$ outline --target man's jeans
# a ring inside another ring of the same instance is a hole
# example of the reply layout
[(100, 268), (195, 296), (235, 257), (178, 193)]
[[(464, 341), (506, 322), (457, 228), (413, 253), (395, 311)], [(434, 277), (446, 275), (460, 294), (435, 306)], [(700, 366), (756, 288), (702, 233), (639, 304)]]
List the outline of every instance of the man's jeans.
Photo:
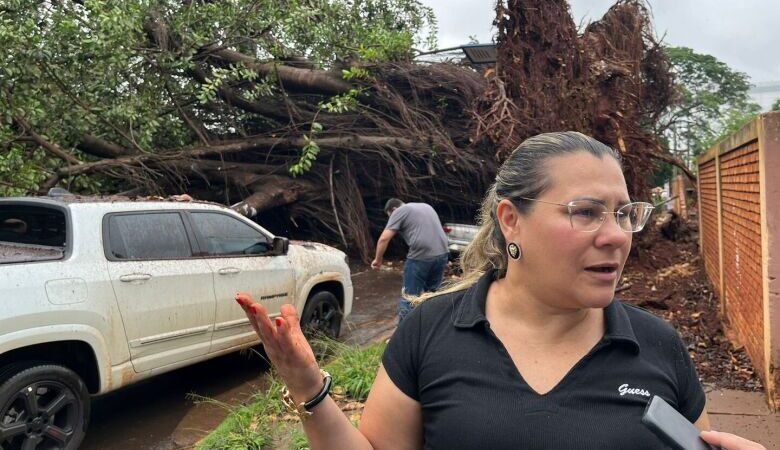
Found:
[[(404, 268), (402, 293), (411, 296), (417, 296), (425, 292), (431, 292), (435, 291), (440, 287), (448, 260), (448, 254), (444, 254), (430, 259), (407, 259)], [(408, 300), (401, 298), (399, 304), (399, 324), (413, 308), (412, 304)]]

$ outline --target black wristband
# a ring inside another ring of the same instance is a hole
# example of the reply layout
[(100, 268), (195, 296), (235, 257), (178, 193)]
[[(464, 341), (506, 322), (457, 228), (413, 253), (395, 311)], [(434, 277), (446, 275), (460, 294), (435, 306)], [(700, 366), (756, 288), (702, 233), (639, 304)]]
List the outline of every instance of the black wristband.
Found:
[(324, 385), (322, 389), (314, 398), (303, 404), (303, 406), (306, 411), (310, 411), (323, 401), (329, 393), (331, 388), (332, 383), (332, 379), (331, 375), (325, 372), (324, 381)]

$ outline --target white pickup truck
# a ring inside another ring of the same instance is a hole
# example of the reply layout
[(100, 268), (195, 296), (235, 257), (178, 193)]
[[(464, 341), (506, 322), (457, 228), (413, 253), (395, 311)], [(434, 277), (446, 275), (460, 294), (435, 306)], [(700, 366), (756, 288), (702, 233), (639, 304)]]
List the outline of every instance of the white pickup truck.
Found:
[(353, 291), (345, 253), (321, 244), (287, 242), (230, 209), (212, 203), (103, 199), (66, 197), (0, 198), (0, 449), (77, 449), (84, 437), (89, 419), (90, 395), (106, 393), (149, 377), (259, 343), (258, 339), (244, 313), (234, 299), (236, 292), (248, 292), (277, 316), (283, 303), (293, 303), (301, 314), (301, 324), (338, 336), (343, 319), (351, 313)]

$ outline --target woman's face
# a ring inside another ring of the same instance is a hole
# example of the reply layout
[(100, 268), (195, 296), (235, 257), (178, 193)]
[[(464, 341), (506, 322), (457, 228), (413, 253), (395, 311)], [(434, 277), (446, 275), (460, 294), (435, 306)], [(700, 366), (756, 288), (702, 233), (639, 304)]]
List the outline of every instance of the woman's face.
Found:
[[(619, 227), (613, 214), (607, 214), (599, 229), (593, 232), (584, 232), (573, 229), (567, 207), (535, 202), (530, 213), (518, 216), (514, 239), (523, 249), (523, 257), (517, 264), (517, 268), (535, 297), (563, 308), (602, 308), (610, 303), (630, 250), (632, 235)], [(550, 186), (537, 200), (566, 204), (573, 200), (590, 199), (604, 203), (609, 211), (615, 211), (630, 201), (625, 180), (619, 165), (612, 157), (606, 156), (599, 158), (583, 151), (550, 159), (546, 165)]]

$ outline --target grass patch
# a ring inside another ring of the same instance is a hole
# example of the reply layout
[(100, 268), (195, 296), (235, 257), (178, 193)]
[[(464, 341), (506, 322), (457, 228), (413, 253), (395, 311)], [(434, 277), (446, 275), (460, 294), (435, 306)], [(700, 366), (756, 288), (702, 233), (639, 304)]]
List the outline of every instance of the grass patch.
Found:
[(278, 422), (277, 418), (282, 415), (284, 407), (281, 401), (282, 384), (273, 378), (270, 386), (266, 391), (254, 395), (247, 405), (233, 409), (223, 423), (214, 431), (207, 436), (198, 446), (198, 450), (256, 450), (267, 449), (272, 442), (272, 436)]
[[(287, 414), (281, 399), (283, 385), (275, 374), (270, 374), (270, 388), (253, 396), (247, 405), (231, 409), (230, 413), (223, 423), (198, 444), (197, 450), (229, 450), (240, 449), (259, 450), (274, 449), (297, 450), (309, 450), (308, 442), (297, 419)], [(381, 343), (363, 347), (355, 347), (330, 339), (319, 337), (313, 341), (313, 346), (319, 354), (326, 355), (320, 365), (333, 376), (332, 394), (340, 403), (364, 402), (372, 385), (386, 345)], [(208, 398), (200, 401), (212, 402)]]
[(305, 434), (301, 428), (297, 428), (292, 431), (292, 436), (291, 441), (290, 450), (310, 450), (309, 444)]
[(337, 343), (336, 356), (323, 368), (333, 376), (335, 392), (346, 396), (356, 401), (365, 402), (376, 375), (385, 347), (384, 343), (372, 345), (364, 348), (352, 347), (342, 343)]

